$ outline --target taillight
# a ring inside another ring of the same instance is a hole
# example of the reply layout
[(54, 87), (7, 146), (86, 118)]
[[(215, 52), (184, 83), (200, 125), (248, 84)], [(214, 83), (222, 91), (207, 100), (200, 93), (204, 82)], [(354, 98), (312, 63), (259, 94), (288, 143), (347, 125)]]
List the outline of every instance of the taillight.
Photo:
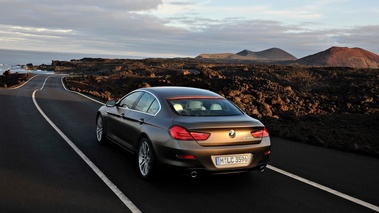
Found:
[(190, 132), (190, 133), (195, 140), (200, 141), (207, 140), (209, 138), (210, 134), (211, 133), (196, 132)]
[(179, 126), (174, 126), (169, 129), (169, 132), (172, 138), (179, 140), (193, 140), (193, 138), (189, 132), (184, 128)]
[(264, 138), (269, 136), (269, 134), (266, 128), (264, 128), (259, 130), (253, 131), (252, 130), (251, 135), (255, 138)]
[(174, 126), (169, 129), (169, 132), (171, 136), (171, 137), (177, 140), (195, 140), (200, 141), (209, 139), (210, 133), (196, 132), (190, 132), (186, 129), (180, 126)]

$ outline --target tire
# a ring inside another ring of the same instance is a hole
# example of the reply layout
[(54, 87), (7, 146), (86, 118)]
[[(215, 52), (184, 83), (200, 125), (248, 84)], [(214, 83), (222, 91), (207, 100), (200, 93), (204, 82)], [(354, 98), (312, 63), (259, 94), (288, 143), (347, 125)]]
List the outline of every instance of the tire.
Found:
[(100, 144), (104, 144), (106, 143), (106, 139), (105, 135), (103, 119), (101, 115), (99, 114), (96, 119), (96, 136), (97, 140)]
[(145, 179), (150, 179), (154, 176), (155, 166), (155, 162), (154, 151), (150, 141), (145, 138), (143, 138), (139, 143), (137, 154), (138, 156), (137, 155), (138, 170), (141, 177)]

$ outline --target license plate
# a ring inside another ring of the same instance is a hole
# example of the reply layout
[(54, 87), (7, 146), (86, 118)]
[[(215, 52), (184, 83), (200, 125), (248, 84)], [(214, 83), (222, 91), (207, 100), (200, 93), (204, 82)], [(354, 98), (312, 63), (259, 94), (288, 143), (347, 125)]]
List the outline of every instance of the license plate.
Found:
[(231, 167), (246, 166), (250, 164), (252, 156), (253, 155), (249, 153), (250, 154), (227, 155), (217, 156), (212, 156), (214, 163), (216, 167)]

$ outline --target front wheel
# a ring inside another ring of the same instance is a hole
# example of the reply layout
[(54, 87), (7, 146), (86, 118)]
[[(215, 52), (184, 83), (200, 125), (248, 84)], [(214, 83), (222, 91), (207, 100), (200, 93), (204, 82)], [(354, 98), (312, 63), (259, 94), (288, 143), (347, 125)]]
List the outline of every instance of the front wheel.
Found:
[(105, 137), (105, 133), (104, 128), (103, 119), (101, 115), (98, 115), (96, 121), (96, 137), (98, 142), (102, 144), (104, 144), (106, 140)]
[(140, 141), (138, 148), (138, 169), (140, 174), (142, 178), (146, 179), (150, 179), (152, 178), (154, 174), (155, 165), (155, 161), (152, 144), (145, 138)]

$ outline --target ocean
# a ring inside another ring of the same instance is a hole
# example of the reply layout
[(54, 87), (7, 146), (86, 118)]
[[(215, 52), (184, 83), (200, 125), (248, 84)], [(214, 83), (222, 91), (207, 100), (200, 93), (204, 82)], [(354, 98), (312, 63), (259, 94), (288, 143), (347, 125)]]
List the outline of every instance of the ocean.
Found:
[[(93, 58), (126, 58), (125, 56), (111, 55), (92, 54), (80, 53), (66, 53), (50, 52), (30, 51), (14, 50), (10, 50), (0, 49), (0, 75), (2, 75), (4, 71), (10, 69), (12, 73), (16, 72), (21, 73), (27, 72), (21, 68), (21, 65), (33, 64), (34, 65), (40, 65), (44, 64), (49, 65), (51, 64), (53, 60), (69, 61), (72, 59), (81, 59), (86, 57)], [(40, 70), (35, 72), (40, 73)], [(41, 73), (46, 73), (45, 71)]]

